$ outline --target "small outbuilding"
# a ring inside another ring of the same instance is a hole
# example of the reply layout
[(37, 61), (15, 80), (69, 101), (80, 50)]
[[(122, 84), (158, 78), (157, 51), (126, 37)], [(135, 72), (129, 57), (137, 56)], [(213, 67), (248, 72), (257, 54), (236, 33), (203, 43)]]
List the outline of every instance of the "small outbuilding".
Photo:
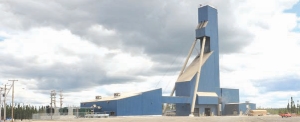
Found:
[(247, 115), (252, 116), (263, 116), (267, 115), (267, 110), (250, 110), (249, 114)]

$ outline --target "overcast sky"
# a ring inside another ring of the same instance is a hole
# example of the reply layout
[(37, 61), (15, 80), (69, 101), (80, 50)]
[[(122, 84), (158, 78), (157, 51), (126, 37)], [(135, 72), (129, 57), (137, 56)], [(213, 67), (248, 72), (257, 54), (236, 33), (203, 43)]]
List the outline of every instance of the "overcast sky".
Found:
[[(173, 87), (184, 60), (195, 37), (195, 28), (197, 24), (197, 11), (199, 4), (210, 5), (218, 9), (220, 58), (220, 75), (221, 87), (240, 89), (240, 102), (248, 101), (256, 103), (258, 107), (286, 107), (289, 98), (293, 96), (296, 100), (300, 100), (300, 15), (300, 0), (197, 0), (192, 1), (188, 0), (142, 0), (54, 0), (50, 1), (42, 0), (28, 0), (24, 1), (10, 0), (0, 0), (0, 82), (4, 87), (4, 84), (11, 84), (10, 79), (18, 79), (15, 85), (15, 102), (36, 105), (48, 105), (50, 101), (50, 90), (63, 90), (64, 98), (64, 106), (74, 105), (78, 107), (80, 102), (93, 99), (96, 95), (109, 96), (116, 92), (143, 91), (156, 88), (163, 88), (163, 94), (168, 95)], [(197, 54), (197, 49), (193, 54)]]

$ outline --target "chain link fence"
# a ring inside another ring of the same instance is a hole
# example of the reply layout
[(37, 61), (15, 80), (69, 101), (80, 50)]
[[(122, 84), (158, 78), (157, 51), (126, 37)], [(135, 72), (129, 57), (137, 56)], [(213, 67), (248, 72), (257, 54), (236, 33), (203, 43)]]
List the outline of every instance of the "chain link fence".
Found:
[(35, 120), (51, 120), (68, 119), (85, 118), (107, 118), (109, 117), (109, 113), (103, 112), (94, 112), (96, 113), (90, 112), (73, 112), (73, 114), (67, 113), (56, 113), (58, 114), (52, 113), (54, 114), (48, 113), (37, 113), (32, 115), (32, 119)]

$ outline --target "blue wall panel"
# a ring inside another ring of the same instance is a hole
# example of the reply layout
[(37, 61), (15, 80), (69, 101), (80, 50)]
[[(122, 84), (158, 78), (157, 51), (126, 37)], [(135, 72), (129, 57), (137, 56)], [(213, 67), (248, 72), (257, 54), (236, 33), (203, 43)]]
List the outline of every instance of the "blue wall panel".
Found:
[[(236, 109), (236, 107), (232, 108), (232, 106), (227, 106), (226, 108), (225, 104), (230, 103), (239, 103), (239, 89), (235, 89), (221, 88), (222, 105), (222, 111), (223, 109), (222, 113), (225, 115), (229, 115), (227, 114), (232, 113), (233, 109)], [(226, 112), (227, 111), (229, 112)]]
[[(219, 43), (218, 36), (218, 22), (217, 11), (216, 9), (209, 6), (205, 6), (198, 8), (198, 23), (200, 23), (204, 21), (208, 21), (208, 23), (206, 27), (205, 27), (206, 35), (200, 35), (196, 33), (196, 38), (199, 38), (203, 36), (208, 36), (207, 41), (205, 42), (210, 42), (210, 51), (214, 51), (202, 67), (201, 71), (201, 75), (199, 85), (199, 91), (201, 91), (214, 92), (215, 90), (216, 88), (220, 88), (219, 68), (219, 46), (218, 41)], [(210, 90), (213, 89), (215, 89), (214, 90)]]
[(251, 109), (252, 110), (256, 110), (256, 104), (254, 103), (249, 103), (249, 105)]
[(227, 103), (239, 103), (239, 89), (235, 89), (221, 88), (221, 91), (222, 103), (226, 104)]
[(189, 97), (177, 97), (163, 96), (162, 99), (162, 103), (190, 103), (191, 98)]
[(122, 116), (141, 115), (162, 115), (162, 89), (155, 89), (157, 90), (148, 91), (136, 96), (131, 97), (119, 100), (118, 101), (118, 116)]
[(194, 90), (195, 88), (195, 86), (196, 74), (192, 79), (191, 81), (183, 82), (176, 82), (176, 90), (175, 92), (176, 96), (190, 96), (189, 99), (189, 103), (176, 103), (176, 115), (179, 116), (187, 116), (189, 115), (191, 110), (190, 108), (191, 106), (190, 107), (193, 97), (192, 98)]
[(211, 35), (211, 31), (208, 30), (208, 28), (203, 28), (199, 29), (196, 29), (196, 33), (197, 37), (201, 38), (199, 37), (203, 36), (210, 36)]
[(117, 105), (118, 107), (117, 116), (125, 116), (138, 115), (142, 115), (142, 96), (140, 95), (136, 96), (131, 97), (118, 100)]
[(162, 89), (156, 89), (158, 90), (147, 91), (149, 92), (144, 92), (142, 95), (142, 107), (141, 105), (143, 115), (162, 115)]
[(210, 97), (198, 96), (197, 99), (197, 104), (213, 104), (217, 105), (218, 103), (218, 97)]
[(102, 107), (101, 109), (95, 109), (95, 112), (113, 112), (118, 116), (125, 116), (144, 115), (162, 115), (162, 89), (158, 89), (150, 91), (144, 92), (138, 95), (121, 99), (117, 100), (104, 101), (90, 102), (85, 102), (81, 103), (81, 107), (90, 108), (95, 104)]
[(176, 116), (188, 116), (190, 113), (191, 109), (190, 108), (190, 104), (188, 103), (177, 103), (176, 106)]
[(191, 82), (189, 81), (185, 82), (176, 82), (175, 85), (176, 89), (175, 94), (177, 96), (190, 96), (191, 90), (190, 92), (191, 86)]

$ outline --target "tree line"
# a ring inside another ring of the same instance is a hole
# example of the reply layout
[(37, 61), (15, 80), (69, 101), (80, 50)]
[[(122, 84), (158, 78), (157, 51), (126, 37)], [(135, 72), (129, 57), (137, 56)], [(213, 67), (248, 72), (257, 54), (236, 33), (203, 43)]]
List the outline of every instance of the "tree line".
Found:
[[(36, 113), (45, 113), (46, 109), (46, 106), (42, 106), (37, 108), (36, 106), (24, 105), (23, 105), (18, 104), (14, 106), (13, 110), (14, 114), (14, 119), (32, 119), (32, 115)], [(6, 107), (6, 118), (11, 118), (12, 114), (11, 115), (12, 109), (12, 105), (8, 105), (4, 106)], [(4, 107), (2, 107), (1, 110), (1, 118), (4, 119)]]
[(298, 104), (297, 103), (297, 107), (293, 99), (293, 97), (291, 97), (291, 101), (289, 102), (288, 103), (287, 108), (287, 112), (292, 113), (297, 113), (297, 115), (300, 111), (299, 110), (300, 105)]

